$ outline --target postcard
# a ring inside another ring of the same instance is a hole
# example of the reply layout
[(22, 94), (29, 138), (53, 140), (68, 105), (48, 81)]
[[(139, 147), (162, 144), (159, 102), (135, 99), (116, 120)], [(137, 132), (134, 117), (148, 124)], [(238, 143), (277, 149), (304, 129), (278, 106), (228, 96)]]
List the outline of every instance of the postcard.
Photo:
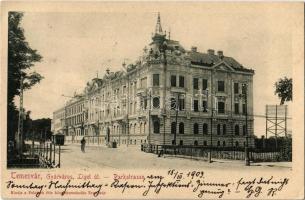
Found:
[(148, 2), (58, 1), (10, 2), (1, 2), (1, 190), (1, 198), (96, 199), (304, 199), (304, 3), (238, 2)]

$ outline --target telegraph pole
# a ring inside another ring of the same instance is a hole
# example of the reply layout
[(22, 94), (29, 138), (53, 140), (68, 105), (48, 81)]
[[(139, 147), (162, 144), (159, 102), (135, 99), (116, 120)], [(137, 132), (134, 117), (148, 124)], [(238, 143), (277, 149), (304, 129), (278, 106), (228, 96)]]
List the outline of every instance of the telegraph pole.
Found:
[(248, 111), (247, 106), (248, 108), (247, 99), (247, 84), (243, 84), (243, 85), (245, 92), (245, 105), (246, 103), (245, 108), (245, 116), (246, 132), (246, 140), (245, 155), (245, 164), (246, 166), (250, 166), (249, 151), (248, 136), (248, 113), (247, 109)]
[(211, 122), (210, 120), (211, 127), (210, 142), (209, 159), (209, 163), (212, 163), (212, 156), (213, 140), (213, 127), (214, 109), (213, 100), (214, 100), (212, 95), (213, 93), (213, 71), (211, 71)]
[(179, 93), (177, 93), (177, 97), (176, 108), (176, 114), (175, 118), (176, 128), (174, 135), (174, 145), (176, 145), (177, 130), (178, 132), (179, 130), (178, 121), (177, 123), (178, 116), (179, 102), (179, 95), (180, 97)]

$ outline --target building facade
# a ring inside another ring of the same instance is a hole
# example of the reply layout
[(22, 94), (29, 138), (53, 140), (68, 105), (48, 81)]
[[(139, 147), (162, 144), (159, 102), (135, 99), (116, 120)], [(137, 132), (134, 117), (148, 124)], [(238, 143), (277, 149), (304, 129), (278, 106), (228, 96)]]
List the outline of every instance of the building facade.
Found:
[(54, 131), (64, 133), (68, 141), (78, 141), (84, 136), (88, 138), (89, 143), (100, 144), (105, 144), (115, 141), (118, 145), (163, 144), (217, 146), (244, 146), (247, 140), (250, 147), (254, 145), (253, 114), (253, 80), (254, 70), (246, 68), (237, 62), (234, 58), (225, 56), (223, 52), (210, 49), (205, 53), (199, 52), (195, 46), (188, 50), (184, 49), (178, 41), (173, 40), (162, 31), (160, 16), (158, 16), (155, 32), (149, 45), (143, 49), (143, 53), (138, 61), (129, 65), (122, 64), (126, 71), (111, 72), (108, 68), (103, 78), (95, 78), (87, 84), (82, 94), (74, 98), (61, 109), (53, 113)]

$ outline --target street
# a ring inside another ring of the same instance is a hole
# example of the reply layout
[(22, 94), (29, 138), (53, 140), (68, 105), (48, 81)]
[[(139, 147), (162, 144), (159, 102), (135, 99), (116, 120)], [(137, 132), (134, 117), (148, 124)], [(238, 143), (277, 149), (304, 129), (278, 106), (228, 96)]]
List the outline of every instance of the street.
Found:
[(291, 170), (291, 162), (275, 162), (253, 163), (252, 162), (250, 167), (245, 166), (244, 161), (230, 160), (212, 160), (215, 162), (211, 163), (205, 161), (186, 158), (180, 158), (167, 155), (164, 157), (159, 157), (154, 154), (141, 152), (140, 147), (136, 146), (114, 148), (110, 148), (103, 146), (87, 146), (85, 153), (81, 152), (80, 145), (70, 145), (72, 144), (62, 146), (61, 157), (61, 168), (72, 168), (90, 169), (94, 168), (113, 169), (160, 169), (179, 168), (183, 169), (192, 168), (212, 168), (216, 170), (224, 170), (222, 169), (231, 170), (272, 170), (270, 171), (278, 170), (287, 171)]

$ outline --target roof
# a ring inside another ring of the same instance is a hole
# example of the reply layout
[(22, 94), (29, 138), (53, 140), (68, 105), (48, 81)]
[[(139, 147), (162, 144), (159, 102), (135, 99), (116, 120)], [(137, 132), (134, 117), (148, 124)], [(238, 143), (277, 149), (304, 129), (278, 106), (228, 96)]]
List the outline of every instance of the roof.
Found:
[(213, 66), (213, 65), (222, 61), (223, 61), (236, 70), (238, 71), (255, 72), (251, 69), (249, 69), (245, 68), (233, 58), (231, 57), (223, 56), (222, 59), (217, 55), (213, 54), (203, 53), (199, 52), (189, 51), (188, 54), (190, 57), (192, 65), (193, 64), (205, 66), (209, 66), (207, 67)]

